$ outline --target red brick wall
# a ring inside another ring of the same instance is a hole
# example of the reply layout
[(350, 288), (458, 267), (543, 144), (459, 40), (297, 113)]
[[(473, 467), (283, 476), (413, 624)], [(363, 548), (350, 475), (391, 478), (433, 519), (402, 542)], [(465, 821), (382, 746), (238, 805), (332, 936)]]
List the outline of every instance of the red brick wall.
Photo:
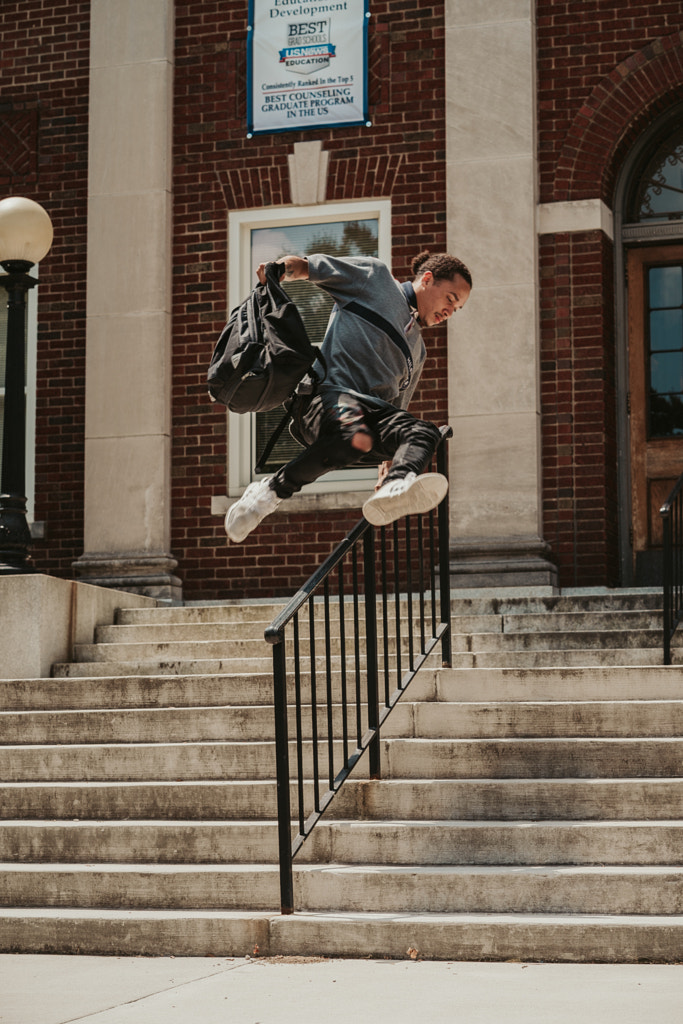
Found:
[(46, 523), (47, 539), (33, 544), (33, 562), (39, 571), (70, 577), (72, 561), (83, 552), (85, 313), (88, 77), (89, 71), (89, 3), (72, 0), (3, 0), (0, 11), (0, 196), (23, 195), (36, 200), (48, 210), (54, 226), (54, 244), (40, 267), (37, 385), (36, 519)]
[(613, 248), (600, 232), (545, 236), (541, 241), (541, 338), (543, 498), (545, 537), (560, 565), (563, 586), (615, 585), (618, 581), (618, 558), (616, 468), (616, 436), (612, 270)]
[[(351, 127), (246, 137), (246, 2), (213, 5), (179, 0), (176, 5), (176, 36), (174, 196), (175, 247), (172, 552), (178, 560), (186, 598), (266, 595), (293, 592), (359, 517), (360, 512), (277, 515), (266, 521), (242, 545), (227, 545), (221, 518), (210, 515), (211, 496), (225, 493), (227, 448), (225, 411), (208, 404), (203, 383), (213, 341), (226, 319), (228, 298), (227, 221), (229, 211), (290, 203), (287, 157), (296, 142), (320, 138), (329, 154), (328, 201), (388, 197), (392, 198), (393, 268), (398, 277), (408, 276), (411, 258), (422, 248), (445, 249), (445, 161), (443, 4), (407, 0), (372, 4), (369, 40), (369, 94), (371, 127)], [(434, 330), (426, 338), (431, 354), (413, 408), (419, 415), (446, 422), (445, 330)]]
[[(614, 585), (619, 582), (617, 505), (616, 382), (614, 323), (614, 263), (612, 246), (599, 231), (585, 234), (546, 236), (540, 239), (542, 437), (544, 534), (559, 561), (561, 585)], [(601, 198), (611, 208), (616, 178), (628, 151), (653, 118), (679, 98), (683, 78), (682, 13), (679, 3), (605, 2), (601, 0), (568, 4), (539, 0), (537, 7), (538, 41), (538, 129), (541, 202)]]
[(635, 0), (579, 0), (571, 3), (537, 0), (537, 16), (539, 173), (541, 202), (600, 197), (611, 203), (614, 175), (629, 148), (655, 115), (680, 97), (680, 85), (683, 75), (681, 36), (683, 13), (677, 0), (642, 2)]

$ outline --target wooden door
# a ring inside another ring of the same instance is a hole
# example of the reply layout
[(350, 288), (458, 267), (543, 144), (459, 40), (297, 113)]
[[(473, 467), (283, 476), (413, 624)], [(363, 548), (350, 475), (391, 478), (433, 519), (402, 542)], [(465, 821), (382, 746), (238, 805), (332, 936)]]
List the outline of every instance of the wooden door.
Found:
[(628, 257), (628, 300), (630, 445), (632, 502), (632, 542), (636, 585), (657, 585), (661, 583), (661, 558), (662, 530), (659, 510), (683, 469), (683, 244), (630, 250)]

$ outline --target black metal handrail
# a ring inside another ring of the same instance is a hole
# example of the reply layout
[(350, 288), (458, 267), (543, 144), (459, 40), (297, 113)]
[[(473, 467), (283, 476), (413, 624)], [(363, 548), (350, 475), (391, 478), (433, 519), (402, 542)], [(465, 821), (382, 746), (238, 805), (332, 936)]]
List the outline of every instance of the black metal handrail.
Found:
[[(369, 778), (381, 777), (380, 729), (393, 707), (436, 646), (442, 644), (442, 665), (451, 665), (451, 654), (448, 495), (436, 510), (423, 516), (409, 517), (379, 530), (363, 519), (356, 525), (267, 628), (264, 635), (273, 648), (278, 828), (281, 910), (284, 915), (294, 912), (293, 859), (365, 751), (369, 751)], [(441, 427), (442, 440), (436, 452), (437, 470), (447, 476), (447, 439), (453, 434), (450, 427)], [(290, 728), (296, 769), (290, 772)], [(292, 814), (292, 785), (296, 794)]]
[(665, 666), (671, 664), (671, 651), (673, 637), (683, 617), (683, 475), (681, 475), (664, 505), (660, 508), (663, 530), (663, 658)]

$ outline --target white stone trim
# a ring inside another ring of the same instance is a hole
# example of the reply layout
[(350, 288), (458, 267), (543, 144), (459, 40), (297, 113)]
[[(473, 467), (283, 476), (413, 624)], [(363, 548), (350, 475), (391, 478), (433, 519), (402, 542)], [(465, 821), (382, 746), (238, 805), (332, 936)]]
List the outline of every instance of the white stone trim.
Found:
[(304, 205), (313, 201), (321, 204), (326, 200), (329, 153), (322, 149), (322, 142), (318, 140), (295, 143), (293, 154), (288, 155), (288, 161), (290, 177), (290, 187), (292, 202), (296, 205)]
[(610, 240), (614, 241), (614, 220), (612, 212), (601, 199), (591, 199), (541, 204), (537, 208), (537, 231), (539, 235), (548, 234), (583, 232), (601, 230)]

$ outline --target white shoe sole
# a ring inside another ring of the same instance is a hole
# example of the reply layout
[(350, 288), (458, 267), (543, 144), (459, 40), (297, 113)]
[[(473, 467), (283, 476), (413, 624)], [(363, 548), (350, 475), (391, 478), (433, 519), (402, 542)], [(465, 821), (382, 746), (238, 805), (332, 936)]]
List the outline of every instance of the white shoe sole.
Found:
[(385, 526), (404, 516), (426, 513), (438, 506), (448, 492), (448, 480), (440, 473), (425, 473), (417, 476), (411, 487), (401, 494), (382, 497), (374, 495), (363, 504), (363, 516), (375, 526)]

